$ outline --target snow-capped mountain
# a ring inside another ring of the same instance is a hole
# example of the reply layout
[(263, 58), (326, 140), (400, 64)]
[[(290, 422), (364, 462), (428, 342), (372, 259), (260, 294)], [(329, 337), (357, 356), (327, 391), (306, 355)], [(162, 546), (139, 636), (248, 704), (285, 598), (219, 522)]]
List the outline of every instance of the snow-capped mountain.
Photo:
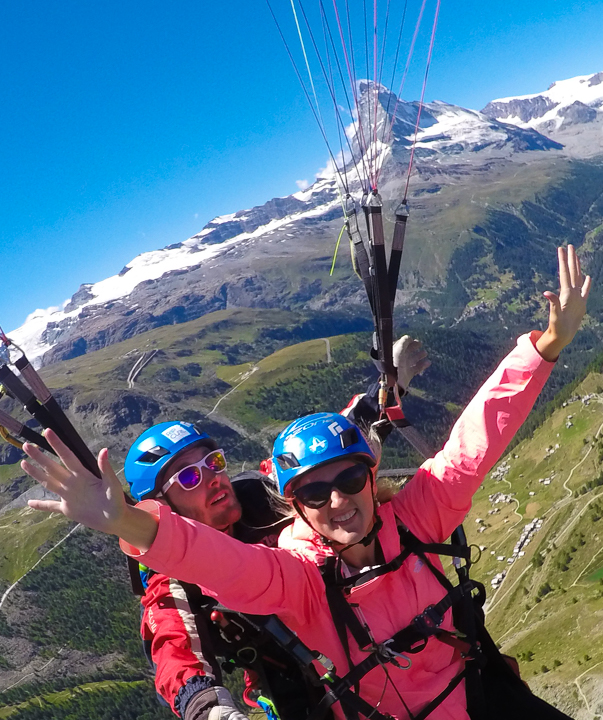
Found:
[(561, 149), (561, 145), (552, 141), (532, 129), (519, 129), (489, 118), (482, 113), (446, 103), (437, 101), (425, 105), (423, 112), (426, 116), (425, 122), (422, 117), (420, 132), (417, 137), (417, 151), (421, 157), (444, 155), (459, 155), (466, 152), (477, 153), (486, 150), (504, 155), (533, 150)]
[[(94, 284), (84, 284), (63, 307), (36, 311), (10, 336), (39, 364), (75, 357), (161, 325), (189, 320), (215, 310), (238, 305), (250, 307), (299, 307), (302, 302), (328, 305), (320, 280), (310, 288), (293, 286), (273, 272), (280, 263), (299, 263), (330, 254), (332, 240), (341, 227), (340, 178), (331, 163), (311, 187), (286, 197), (273, 199), (263, 205), (214, 219), (198, 234), (181, 243), (138, 256), (116, 275)], [(417, 139), (415, 166), (419, 177), (414, 186), (416, 192), (436, 192), (448, 172), (467, 174), (519, 156), (562, 150), (563, 146), (529, 126), (519, 127), (486, 114), (442, 102), (427, 103), (422, 111)], [(386, 198), (395, 199), (399, 195), (414, 138), (419, 103), (400, 101), (383, 86), (360, 80), (360, 117), (347, 129), (352, 151), (345, 159), (348, 166), (375, 163), (382, 167), (380, 185)], [(378, 128), (373, 137), (359, 141), (360, 126), (366, 113), (374, 112), (377, 105)], [(592, 75), (586, 86), (603, 98), (603, 84)], [(356, 289), (339, 288), (339, 298), (346, 297), (353, 303)], [(354, 192), (361, 190), (358, 176), (350, 185)], [(438, 176), (431, 189), (426, 178)], [(359, 289), (356, 302), (365, 302)]]
[(581, 76), (553, 83), (546, 92), (522, 96), (498, 99), (488, 103), (482, 112), (490, 118), (524, 128), (530, 128), (549, 135), (572, 126), (603, 121), (603, 72)]
[[(518, 128), (491, 118), (482, 113), (440, 101), (423, 104), (417, 136), (416, 155), (420, 162), (448, 163), (458, 161), (464, 153), (472, 163), (481, 155), (477, 161), (485, 161), (486, 156), (508, 157), (515, 153), (536, 150), (561, 149), (561, 145), (530, 128)], [(348, 168), (360, 168), (368, 176), (371, 169), (384, 167), (380, 178), (386, 182), (388, 175), (397, 174), (396, 164), (407, 164), (413, 143), (420, 103), (401, 101), (384, 86), (368, 81), (358, 81), (359, 116), (347, 131), (350, 136), (350, 152), (346, 153)], [(391, 155), (395, 163), (386, 162)], [(366, 128), (375, 128), (371, 134)]]
[(199, 266), (211, 267), (210, 262), (233, 246), (249, 244), (261, 236), (269, 236), (279, 229), (285, 228), (301, 216), (307, 219), (327, 215), (333, 206), (340, 207), (335, 179), (322, 179), (306, 190), (284, 198), (276, 198), (259, 207), (215, 218), (207, 224), (201, 232), (183, 242), (137, 256), (117, 274), (94, 284), (83, 284), (70, 300), (60, 306), (32, 312), (21, 327), (9, 333), (11, 338), (24, 349), (30, 360), (40, 363), (40, 358), (72, 333), (72, 329), (79, 321), (92, 318), (105, 310), (113, 310), (117, 304), (136, 310), (139, 306), (128, 302), (135, 290), (171, 275), (177, 275)]

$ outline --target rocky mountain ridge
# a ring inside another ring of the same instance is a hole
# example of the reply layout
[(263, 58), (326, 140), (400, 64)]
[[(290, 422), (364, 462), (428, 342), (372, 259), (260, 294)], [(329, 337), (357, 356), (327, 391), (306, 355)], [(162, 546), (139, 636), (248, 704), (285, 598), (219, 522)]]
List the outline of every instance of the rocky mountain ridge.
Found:
[[(334, 305), (359, 308), (365, 305), (364, 293), (349, 268), (341, 267), (332, 280), (325, 272), (342, 220), (337, 174), (331, 167), (309, 189), (269, 201), (263, 205), (213, 219), (201, 232), (182, 242), (137, 256), (116, 275), (94, 284), (84, 284), (63, 307), (35, 311), (11, 335), (38, 365), (74, 357), (169, 323), (181, 322), (227, 307), (329, 308)], [(523, 127), (441, 101), (424, 105), (417, 140), (411, 201), (428, 218), (437, 204), (420, 200), (459, 182), (478, 183), (514, 163), (532, 163), (542, 156), (554, 158), (565, 153), (562, 143), (527, 126)], [(378, 97), (378, 128), (386, 141), (367, 151), (383, 163), (380, 188), (386, 207), (400, 201), (419, 103), (400, 101), (384, 87), (361, 81), (360, 117)], [(434, 292), (446, 292), (448, 251), (427, 269), (411, 267), (404, 282)], [(360, 153), (355, 127), (351, 129), (353, 152)], [(410, 295), (405, 299), (415, 303), (415, 308), (431, 309)], [(588, 81), (603, 92), (594, 75)], [(360, 201), (359, 182), (351, 184)], [(285, 264), (298, 269), (294, 274), (283, 269)], [(382, 130), (392, 123), (391, 138)], [(486, 109), (490, 114), (498, 107), (491, 103)]]
[(498, 99), (487, 104), (482, 111), (486, 116), (503, 123), (508, 123), (524, 129), (530, 128), (553, 138), (562, 131), (566, 131), (573, 127), (598, 123), (603, 134), (603, 121), (603, 71), (589, 75), (581, 76), (553, 83), (546, 91), (536, 94)]

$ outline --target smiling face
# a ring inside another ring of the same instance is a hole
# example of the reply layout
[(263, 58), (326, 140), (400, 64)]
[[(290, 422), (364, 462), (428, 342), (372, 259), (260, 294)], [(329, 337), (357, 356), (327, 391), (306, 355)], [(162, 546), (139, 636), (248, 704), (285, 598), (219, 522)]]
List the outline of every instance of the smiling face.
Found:
[[(215, 473), (204, 467), (202, 471), (202, 480), (197, 486), (190, 490), (185, 490), (177, 483), (172, 484), (166, 492), (166, 496), (180, 515), (193, 519), (222, 531), (230, 531), (232, 525), (240, 519), (242, 511), (231, 484), (230, 480), (225, 472)], [(201, 460), (212, 451), (203, 445), (196, 445), (185, 449), (163, 468), (162, 476), (157, 485), (164, 483), (176, 473), (188, 466)]]
[[(364, 539), (371, 529), (374, 521), (375, 507), (373, 493), (373, 483), (369, 481), (359, 493), (351, 495), (343, 493), (333, 486), (330, 498), (323, 507), (314, 509), (298, 504), (310, 525), (321, 535), (332, 541), (334, 545), (343, 547), (357, 543)], [(298, 480), (292, 482), (291, 491), (313, 482), (330, 482), (340, 473), (356, 464), (355, 460), (347, 459), (320, 466), (306, 473)]]

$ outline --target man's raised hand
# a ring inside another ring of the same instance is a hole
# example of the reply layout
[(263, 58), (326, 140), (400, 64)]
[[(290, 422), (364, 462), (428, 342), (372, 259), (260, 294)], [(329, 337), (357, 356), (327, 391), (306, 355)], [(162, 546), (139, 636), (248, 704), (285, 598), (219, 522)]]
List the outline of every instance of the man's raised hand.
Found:
[(407, 391), (411, 381), (415, 375), (420, 374), (432, 364), (427, 358), (427, 353), (422, 346), (422, 343), (408, 335), (404, 335), (396, 341), (393, 347), (393, 360), (397, 370), (397, 381), (399, 386), (403, 391)]

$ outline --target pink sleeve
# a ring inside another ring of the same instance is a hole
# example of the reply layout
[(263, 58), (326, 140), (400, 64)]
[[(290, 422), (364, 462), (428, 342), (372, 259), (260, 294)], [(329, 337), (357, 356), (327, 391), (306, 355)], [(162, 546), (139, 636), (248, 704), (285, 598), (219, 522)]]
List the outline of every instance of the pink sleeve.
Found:
[(140, 560), (155, 571), (189, 583), (200, 585), (204, 593), (217, 598), (220, 602), (233, 610), (258, 614), (276, 614), (295, 623), (310, 623), (315, 615), (313, 606), (319, 592), (324, 586), (317, 567), (298, 553), (283, 549), (243, 543), (208, 526), (173, 513), (168, 506), (155, 504), (144, 508), (160, 517), (157, 535), (149, 551), (141, 554), (137, 549), (120, 540), (122, 550), (127, 554)]
[(441, 542), (448, 538), (456, 527), (462, 523), (471, 506), (472, 497), (486, 475), (499, 459), (514, 436), (529, 414), (555, 363), (545, 361), (535, 349), (534, 344), (541, 333), (535, 331), (518, 339), (517, 345), (502, 362), (473, 398), (452, 429), (450, 437), (440, 452), (423, 464), (415, 476), (393, 500), (395, 513), (405, 525), (423, 541)]

